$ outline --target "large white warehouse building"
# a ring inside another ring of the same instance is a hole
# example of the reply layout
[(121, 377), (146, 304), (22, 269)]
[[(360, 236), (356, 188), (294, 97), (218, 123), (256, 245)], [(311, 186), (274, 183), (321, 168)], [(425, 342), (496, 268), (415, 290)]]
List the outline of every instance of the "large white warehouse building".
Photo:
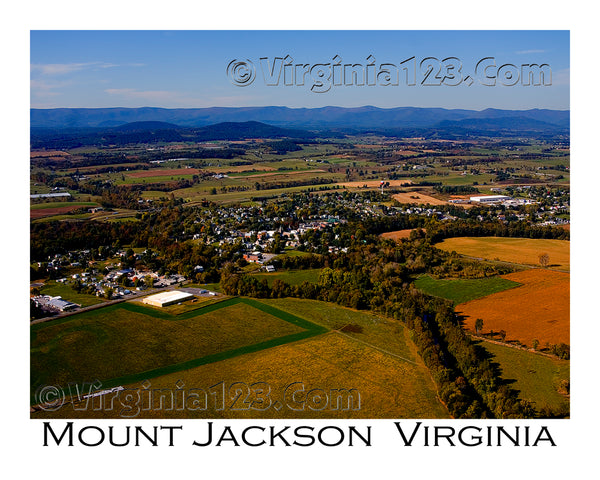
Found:
[(511, 199), (511, 197), (503, 195), (488, 195), (486, 196), (478, 196), (470, 197), (470, 201), (472, 202), (481, 203), (489, 203), (506, 201)]
[(163, 292), (153, 295), (147, 297), (143, 299), (143, 303), (153, 306), (162, 307), (170, 305), (184, 301), (194, 298), (194, 295), (186, 292), (180, 291), (166, 291), (168, 292)]

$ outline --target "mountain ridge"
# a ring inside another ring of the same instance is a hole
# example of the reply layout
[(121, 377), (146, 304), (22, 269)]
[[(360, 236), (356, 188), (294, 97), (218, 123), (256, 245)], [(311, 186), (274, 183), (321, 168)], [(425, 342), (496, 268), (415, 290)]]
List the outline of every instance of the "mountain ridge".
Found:
[(314, 108), (294, 108), (279, 106), (265, 107), (229, 107), (181, 108), (140, 107), (80, 108), (30, 109), (30, 124), (32, 128), (60, 128), (115, 127), (136, 122), (163, 122), (182, 127), (202, 127), (227, 122), (239, 122), (254, 121), (280, 127), (309, 128), (331, 128), (335, 127), (366, 128), (384, 127), (403, 128), (432, 127), (443, 121), (459, 121), (467, 119), (487, 119), (513, 117), (518, 117), (548, 124), (549, 127), (568, 128), (570, 121), (570, 111), (545, 109), (513, 110), (492, 109), (478, 110), (419, 107), (403, 107), (383, 108), (371, 106), (351, 107), (342, 107), (330, 106)]

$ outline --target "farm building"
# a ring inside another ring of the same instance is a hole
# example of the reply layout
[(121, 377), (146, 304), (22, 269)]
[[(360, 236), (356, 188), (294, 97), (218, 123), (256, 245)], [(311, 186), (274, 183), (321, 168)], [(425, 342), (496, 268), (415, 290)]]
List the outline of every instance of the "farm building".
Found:
[(483, 203), (489, 203), (506, 201), (511, 199), (511, 197), (503, 195), (489, 195), (487, 196), (478, 196), (470, 197), (470, 201), (472, 202)]
[(147, 297), (143, 299), (143, 303), (154, 306), (161, 307), (167, 306), (194, 298), (194, 295), (187, 292), (179, 291), (166, 291), (168, 292), (163, 292), (153, 295)]
[(37, 194), (32, 194), (31, 193), (30, 198), (52, 198), (67, 197), (71, 197), (71, 194), (67, 192), (60, 192), (62, 193), (57, 193)]
[(69, 311), (74, 309), (80, 307), (80, 305), (64, 300), (61, 296), (57, 296), (53, 297), (45, 295), (41, 295), (33, 298), (35, 303), (39, 306), (48, 308), (52, 310), (57, 310), (63, 312)]

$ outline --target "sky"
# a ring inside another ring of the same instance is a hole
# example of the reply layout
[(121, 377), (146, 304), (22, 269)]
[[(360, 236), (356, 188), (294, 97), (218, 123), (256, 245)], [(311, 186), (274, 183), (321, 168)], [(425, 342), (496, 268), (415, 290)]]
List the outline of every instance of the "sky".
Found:
[[(264, 106), (275, 105), (295, 108), (333, 106), (355, 107), (369, 105), (385, 108), (408, 106), (475, 109), (496, 108), (521, 110), (534, 108), (569, 109), (570, 37), (568, 30), (403, 31), (375, 30), (198, 31), (180, 30), (32, 30), (30, 34), (30, 100), (32, 108), (86, 107), (145, 107), (183, 108)], [(526, 84), (524, 72), (533, 64), (542, 66), (546, 74), (541, 85)]]

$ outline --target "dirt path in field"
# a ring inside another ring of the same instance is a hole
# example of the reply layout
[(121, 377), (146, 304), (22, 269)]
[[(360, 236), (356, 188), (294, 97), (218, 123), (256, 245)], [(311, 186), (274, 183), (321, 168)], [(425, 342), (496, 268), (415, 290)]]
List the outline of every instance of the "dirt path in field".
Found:
[(536, 354), (550, 358), (555, 359), (561, 359), (555, 355), (549, 354), (530, 348), (499, 341), (490, 339), (489, 338), (471, 334), (471, 338), (482, 341), (487, 342), (498, 345), (516, 349)]

